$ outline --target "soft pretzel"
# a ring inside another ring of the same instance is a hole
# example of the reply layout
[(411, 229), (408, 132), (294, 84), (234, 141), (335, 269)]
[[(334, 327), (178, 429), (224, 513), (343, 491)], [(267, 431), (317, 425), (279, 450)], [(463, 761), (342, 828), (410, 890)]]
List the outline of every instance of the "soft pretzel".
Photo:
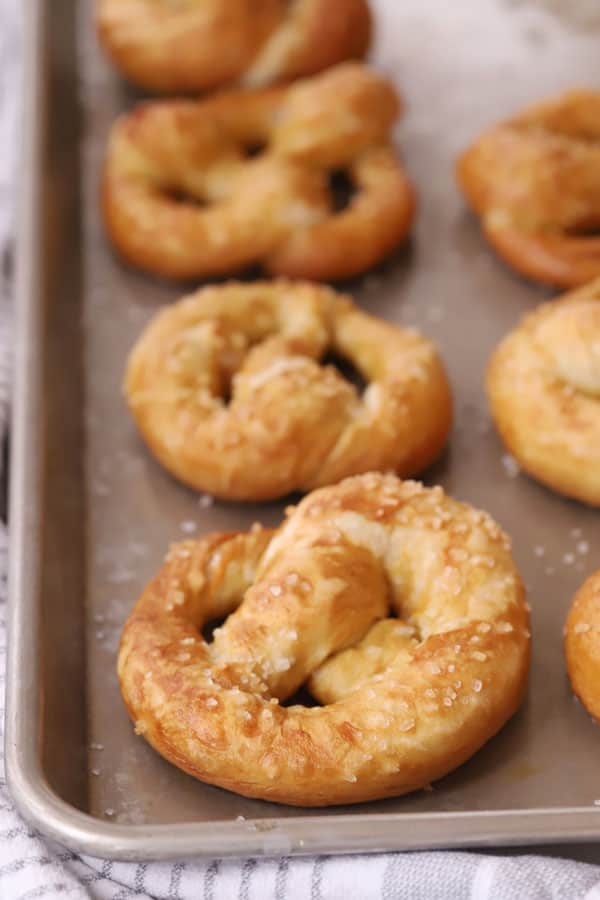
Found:
[(363, 57), (368, 50), (371, 34), (371, 14), (366, 0), (213, 0), (97, 0), (97, 22), (100, 40), (108, 54), (126, 77), (146, 89), (161, 92), (196, 92), (232, 83), (260, 86), (314, 74), (345, 60)]
[(521, 274), (541, 282), (564, 287), (580, 285), (600, 276), (600, 237), (591, 233), (600, 230), (600, 91), (579, 91), (571, 92), (528, 109), (524, 113), (484, 134), (459, 160), (458, 179), (468, 201), (481, 220), (486, 236), (503, 259)]
[[(155, 274), (182, 279), (224, 274), (258, 263), (274, 274), (323, 280), (343, 278), (364, 271), (388, 255), (406, 237), (414, 212), (413, 191), (390, 143), (390, 132), (400, 106), (393, 85), (359, 64), (346, 64), (318, 77), (285, 88), (254, 92), (229, 92), (204, 101), (159, 101), (142, 104), (116, 122), (110, 139), (104, 173), (103, 206), (108, 233), (126, 261)], [(356, 191), (347, 206), (339, 211), (329, 182), (333, 172), (343, 172)]]
[(564, 648), (568, 674), (574, 691), (593, 718), (600, 722), (600, 571), (588, 578), (576, 595), (568, 615), (564, 631)]
[[(124, 386), (130, 409), (149, 447), (168, 470), (193, 487), (228, 499), (266, 499), (335, 482), (348, 475), (375, 469), (396, 471), (403, 475), (420, 472), (442, 452), (451, 423), (451, 396), (443, 365), (432, 343), (413, 330), (396, 327), (360, 311), (349, 298), (317, 285), (278, 281), (205, 288), (160, 312), (146, 329), (130, 356)], [(363, 395), (333, 367), (318, 363), (329, 351), (351, 361), (369, 383)]]
[[(197, 778), (247, 796), (304, 806), (360, 802), (418, 790), (463, 763), (504, 725), (522, 701), (529, 664), (529, 630), (523, 587), (509, 550), (509, 540), (488, 515), (446, 497), (442, 490), (377, 474), (367, 474), (315, 492), (302, 501), (279, 530), (217, 535), (172, 546), (161, 570), (144, 591), (124, 628), (118, 663), (122, 694), (136, 728), (164, 757)], [(308, 679), (308, 688), (324, 706), (283, 705)], [(230, 615), (207, 644), (199, 631), (208, 620)]]
[(488, 367), (487, 386), (493, 417), (501, 436), (512, 454), (529, 474), (560, 493), (600, 507), (600, 282), (599, 278), (593, 283), (540, 306), (506, 337), (494, 354)]

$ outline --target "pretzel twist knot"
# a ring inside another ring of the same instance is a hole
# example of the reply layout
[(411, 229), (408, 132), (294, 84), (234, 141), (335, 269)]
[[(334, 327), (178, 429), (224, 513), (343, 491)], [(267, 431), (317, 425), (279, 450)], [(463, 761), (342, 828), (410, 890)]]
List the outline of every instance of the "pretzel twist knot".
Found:
[(196, 92), (235, 82), (252, 86), (261, 86), (314, 74), (348, 59), (364, 57), (369, 46), (371, 34), (371, 17), (367, 0), (279, 0), (97, 0), (97, 21), (99, 36), (104, 48), (125, 76), (148, 90), (160, 92)]
[[(387, 256), (406, 236), (414, 215), (415, 195), (390, 143), (390, 132), (400, 105), (393, 86), (359, 64), (347, 64), (318, 77), (286, 88), (255, 92), (231, 92), (203, 101), (162, 101), (143, 104), (117, 122), (111, 134), (103, 179), (103, 212), (109, 234), (125, 260), (152, 273), (173, 278), (195, 278), (227, 273), (259, 263), (271, 273), (320, 280), (336, 279), (360, 273)], [(346, 206), (337, 203), (331, 184), (332, 176), (341, 174), (354, 192)]]
[[(441, 489), (370, 473), (315, 492), (302, 501), (279, 530), (217, 535), (173, 546), (161, 571), (146, 589), (125, 626), (118, 659), (122, 695), (139, 732), (165, 757), (195, 777), (248, 796), (310, 806), (366, 801), (418, 789), (465, 761), (506, 722), (521, 702), (529, 663), (528, 614), (507, 538), (489, 516), (446, 497)], [(304, 682), (322, 706), (282, 705)], [(208, 620), (229, 615), (209, 645), (198, 631)]]
[(600, 230), (600, 92), (576, 91), (533, 107), (522, 114), (484, 134), (462, 157), (458, 166), (458, 180), (472, 208), (481, 218), (486, 236), (503, 259), (521, 274), (540, 282), (567, 287), (580, 285), (600, 276), (600, 238), (590, 233)]
[[(264, 499), (327, 484), (370, 469), (394, 470), (404, 475), (422, 470), (438, 456), (446, 440), (451, 421), (451, 396), (443, 365), (433, 344), (413, 330), (396, 327), (360, 311), (350, 299), (322, 286), (277, 281), (206, 288), (163, 310), (147, 328), (130, 356), (124, 385), (130, 409), (148, 445), (169, 471), (191, 486), (225, 498)], [(363, 395), (333, 366), (318, 363), (330, 351), (352, 362), (368, 383)]]
[(495, 422), (505, 443), (525, 470), (558, 492), (600, 507), (600, 278), (590, 284), (539, 307), (505, 338), (490, 361), (487, 380), (489, 397)]

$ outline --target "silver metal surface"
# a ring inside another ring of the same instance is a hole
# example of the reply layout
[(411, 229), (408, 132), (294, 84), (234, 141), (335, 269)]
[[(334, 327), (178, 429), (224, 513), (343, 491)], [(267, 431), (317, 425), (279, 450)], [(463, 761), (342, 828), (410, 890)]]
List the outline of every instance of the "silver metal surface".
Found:
[(199, 506), (197, 496), (173, 481), (146, 453), (123, 406), (119, 390), (126, 355), (142, 326), (162, 303), (175, 299), (182, 290), (123, 268), (104, 241), (97, 205), (98, 175), (110, 122), (135, 99), (99, 55), (90, 24), (91, 3), (56, 0), (50, 16), (42, 0), (31, 0), (28, 33), (27, 139), (24, 144), (18, 295), (17, 376), (11, 486), (11, 611), (6, 754), (11, 791), (26, 818), (46, 833), (75, 849), (118, 858), (153, 859), (199, 855), (269, 855), (426, 847), (553, 843), (600, 838), (597, 767), (600, 733), (569, 693), (561, 650), (564, 614), (579, 583), (599, 565), (599, 513), (558, 497), (514, 471), (490, 425), (481, 385), (486, 360), (499, 338), (547, 293), (514, 277), (492, 255), (454, 187), (452, 167), (456, 154), (481, 128), (531, 100), (573, 84), (599, 84), (598, 30), (569, 17), (570, 4), (489, 0), (374, 1), (380, 28), (375, 61), (395, 78), (408, 103), (397, 137), (421, 196), (420, 216), (411, 243), (378, 271), (349, 286), (359, 303), (379, 316), (420, 327), (438, 341), (449, 368), (456, 396), (456, 424), (449, 451), (424, 479), (490, 511), (512, 535), (533, 610), (534, 659), (528, 699), (516, 718), (468, 763), (427, 792), (355, 808), (309, 811), (252, 801), (196, 782), (162, 760), (134, 733), (120, 701), (114, 663), (121, 626), (144, 583), (158, 565), (169, 542), (188, 534), (279, 521), (284, 504)]

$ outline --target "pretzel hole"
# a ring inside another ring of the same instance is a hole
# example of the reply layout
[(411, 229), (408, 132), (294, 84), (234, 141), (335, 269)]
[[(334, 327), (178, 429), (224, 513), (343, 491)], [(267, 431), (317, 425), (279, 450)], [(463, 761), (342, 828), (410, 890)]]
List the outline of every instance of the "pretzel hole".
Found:
[(214, 638), (214, 633), (218, 628), (222, 627), (229, 617), (229, 615), (205, 622), (201, 630), (202, 637), (207, 644), (211, 644)]
[(329, 173), (328, 178), (329, 189), (332, 200), (333, 212), (340, 213), (349, 207), (357, 191), (356, 185), (347, 170), (336, 170)]
[(322, 704), (314, 698), (305, 685), (302, 685), (292, 696), (280, 702), (281, 707), (301, 706), (311, 708), (323, 706)]
[(244, 146), (244, 153), (247, 159), (251, 159), (259, 156), (266, 152), (267, 148), (267, 144), (263, 142), (263, 143), (258, 142)]
[(206, 205), (199, 198), (195, 197), (181, 189), (173, 187), (174, 188), (167, 188), (164, 192), (165, 198), (170, 202), (177, 205), (184, 205), (198, 207), (202, 207)]
[(596, 238), (600, 237), (600, 220), (593, 222), (586, 222), (573, 226), (565, 231), (566, 235), (570, 237), (583, 238)]
[(329, 351), (321, 361), (321, 366), (333, 366), (345, 380), (352, 384), (360, 396), (363, 395), (368, 385), (360, 371), (354, 366), (350, 360)]

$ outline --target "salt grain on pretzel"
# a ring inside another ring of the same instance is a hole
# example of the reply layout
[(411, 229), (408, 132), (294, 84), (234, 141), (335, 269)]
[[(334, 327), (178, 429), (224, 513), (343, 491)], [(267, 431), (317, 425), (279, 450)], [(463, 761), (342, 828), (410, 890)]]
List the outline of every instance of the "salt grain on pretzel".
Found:
[(100, 40), (109, 55), (127, 78), (151, 91), (180, 93), (201, 91), (232, 83), (260, 86), (314, 74), (348, 59), (361, 58), (368, 49), (371, 33), (371, 17), (366, 0), (215, 0), (97, 0), (97, 23)]
[(600, 722), (600, 572), (596, 572), (588, 578), (575, 596), (567, 618), (564, 633), (564, 649), (568, 673), (574, 693), (579, 698), (593, 718)]
[[(360, 311), (350, 299), (319, 285), (277, 281), (207, 287), (160, 312), (149, 324), (130, 356), (124, 385), (130, 409), (149, 447), (170, 472), (196, 489), (230, 499), (266, 499), (335, 482), (346, 476), (373, 469), (393, 470), (404, 476), (423, 470), (442, 451), (451, 423), (451, 396), (443, 365), (433, 344), (414, 330), (399, 328)], [(368, 384), (363, 395), (332, 366), (319, 364), (329, 351), (352, 362)], [(385, 520), (388, 510), (384, 497), (374, 515)]]
[[(388, 255), (405, 238), (412, 221), (415, 206), (412, 188), (391, 144), (391, 131), (400, 105), (392, 84), (359, 64), (346, 64), (315, 78), (282, 89), (225, 93), (204, 101), (159, 101), (144, 103), (118, 120), (111, 134), (104, 171), (102, 200), (105, 222), (113, 243), (127, 261), (154, 274), (182, 279), (229, 273), (258, 263), (273, 274), (320, 280), (338, 279), (365, 271)], [(331, 186), (333, 176), (342, 174), (355, 194), (338, 202)]]
[(503, 259), (521, 274), (540, 282), (567, 287), (583, 284), (600, 276), (600, 238), (595, 234), (600, 228), (600, 92), (579, 90), (535, 106), (486, 133), (471, 146), (458, 162), (458, 180), (471, 206), (481, 219), (486, 236)]
[(539, 307), (525, 318), (517, 328), (506, 337), (494, 354), (488, 368), (487, 387), (493, 418), (504, 442), (521, 467), (532, 476), (560, 493), (595, 506), (600, 506), (600, 278), (587, 286)]
[[(123, 697), (137, 730), (168, 760), (201, 780), (253, 797), (304, 806), (360, 802), (402, 794), (428, 785), (465, 761), (503, 726), (522, 700), (529, 664), (529, 630), (523, 588), (504, 533), (489, 517), (445, 496), (443, 490), (372, 473), (317, 491), (304, 499), (277, 532), (221, 534), (185, 544), (189, 558), (172, 551), (157, 576), (148, 585), (125, 626), (119, 656), (119, 675)], [(304, 683), (322, 706), (283, 705)], [(199, 633), (206, 621), (230, 616), (208, 644)], [(173, 591), (184, 592), (184, 605), (173, 606)], [(456, 548), (467, 554), (461, 564), (450, 561)], [(468, 650), (473, 636), (479, 637), (476, 653)], [(494, 567), (470, 562), (485, 556)], [(183, 640), (190, 658), (179, 658)], [(431, 524), (445, 514), (442, 530)]]

